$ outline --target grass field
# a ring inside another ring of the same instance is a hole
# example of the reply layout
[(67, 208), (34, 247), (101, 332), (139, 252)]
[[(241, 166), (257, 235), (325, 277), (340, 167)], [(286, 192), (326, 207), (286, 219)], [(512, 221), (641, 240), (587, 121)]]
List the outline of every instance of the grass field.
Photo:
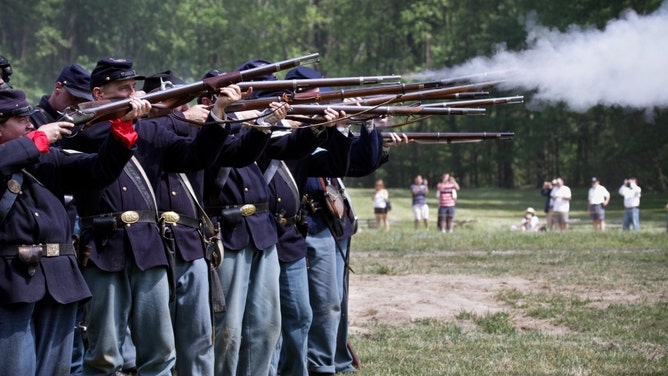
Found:
[[(362, 227), (352, 240), (351, 265), (357, 275), (401, 276), (430, 274), (444, 276), (465, 275), (482, 278), (521, 278), (532, 283), (531, 288), (519, 290), (514, 288), (500, 289), (494, 298), (505, 308), (502, 312), (483, 313), (461, 310), (451, 320), (421, 319), (402, 325), (379, 322), (365, 323), (361, 331), (351, 332), (351, 342), (362, 362), (361, 375), (668, 375), (668, 235), (666, 231), (668, 195), (645, 193), (641, 201), (641, 233), (621, 233), (622, 203), (615, 190), (609, 188), (613, 194), (613, 201), (606, 212), (608, 227), (606, 232), (594, 233), (586, 212), (586, 190), (574, 190), (571, 215), (573, 226), (565, 233), (526, 233), (509, 231), (510, 225), (518, 223), (526, 207), (531, 205), (542, 215), (543, 201), (537, 190), (470, 189), (460, 191), (455, 219), (467, 221), (451, 234), (442, 234), (436, 230), (435, 222), (437, 202), (435, 196), (429, 200), (432, 221), (430, 230), (413, 230), (409, 190), (390, 189), (393, 209), (390, 213), (391, 228), (389, 233), (366, 226), (373, 219), (370, 189), (350, 189)], [(523, 325), (528, 319), (540, 325)]]

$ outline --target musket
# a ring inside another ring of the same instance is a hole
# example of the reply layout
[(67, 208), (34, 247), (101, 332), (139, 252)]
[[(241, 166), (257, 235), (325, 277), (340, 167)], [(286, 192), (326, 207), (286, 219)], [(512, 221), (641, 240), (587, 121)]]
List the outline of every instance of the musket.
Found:
[[(341, 102), (348, 98), (375, 96), (384, 96), (382, 101), (377, 104), (417, 92), (427, 92), (432, 88), (439, 99), (448, 99), (457, 94), (463, 95), (468, 92), (476, 92), (496, 85), (502, 81), (487, 82), (472, 84), (444, 87), (443, 80), (414, 83), (387, 84), (380, 86), (366, 87), (346, 90), (342, 89), (325, 92), (302, 92), (249, 100), (242, 100), (232, 104), (226, 108), (226, 112), (233, 112), (267, 108), (271, 102), (284, 102), (294, 105), (301, 104), (318, 103)], [(426, 99), (416, 94), (415, 98), (407, 100), (421, 100)]]
[(389, 76), (370, 76), (348, 77), (313, 79), (303, 79), (283, 80), (263, 81), (241, 82), (236, 84), (243, 90), (247, 90), (251, 87), (255, 90), (284, 90), (297, 91), (311, 88), (347, 86), (356, 86), (378, 84), (397, 83), (401, 81), (401, 76), (397, 75), (391, 75)]
[(322, 115), (325, 109), (328, 108), (338, 112), (343, 111), (348, 115), (357, 115), (361, 114), (382, 115), (400, 116), (415, 115), (481, 115), (485, 113), (485, 108), (452, 108), (448, 107), (444, 108), (417, 106), (368, 106), (346, 105), (292, 105), (288, 111), (288, 115)]
[[(148, 101), (152, 104), (169, 101), (169, 105), (161, 109), (172, 108), (189, 102), (200, 95), (217, 91), (219, 88), (251, 79), (255, 77), (270, 74), (279, 71), (296, 67), (300, 65), (317, 61), (320, 54), (315, 53), (269, 64), (258, 67), (240, 71), (234, 71), (192, 83), (146, 94), (138, 97)], [(87, 102), (65, 111), (61, 120), (72, 122), (76, 125), (82, 125), (87, 126), (94, 122), (122, 117), (131, 108), (129, 99), (105, 102)]]
[[(514, 132), (396, 132), (396, 135), (401, 137), (405, 135), (409, 141), (426, 144), (440, 144), (467, 143), (478, 142), (486, 140), (503, 140), (512, 139), (514, 136)], [(389, 133), (382, 133), (384, 140), (393, 140)]]
[[(463, 86), (449, 87), (436, 89), (412, 92), (394, 96), (390, 95), (379, 96), (367, 98), (362, 98), (362, 100), (356, 101), (354, 103), (367, 106), (371, 106), (401, 102), (416, 101), (422, 102), (428, 100), (455, 99), (462, 99), (468, 96), (473, 96), (488, 95), (488, 92), (480, 92), (468, 91), (460, 92), (455, 90), (460, 88), (473, 89), (475, 85), (465, 85)], [(492, 83), (487, 83), (484, 85), (492, 85)], [(454, 101), (446, 103), (459, 103)], [(460, 106), (463, 107), (472, 107), (470, 106)]]
[(511, 96), (509, 97), (502, 97), (494, 98), (478, 99), (462, 101), (456, 101), (437, 103), (430, 103), (422, 104), (423, 107), (435, 107), (433, 108), (444, 107), (457, 108), (485, 106), (499, 104), (513, 104), (524, 103), (524, 96)]

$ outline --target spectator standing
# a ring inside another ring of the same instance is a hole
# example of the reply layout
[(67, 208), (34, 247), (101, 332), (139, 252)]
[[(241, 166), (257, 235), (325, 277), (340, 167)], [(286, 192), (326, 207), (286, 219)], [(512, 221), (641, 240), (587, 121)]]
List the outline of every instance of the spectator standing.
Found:
[(423, 179), (421, 175), (417, 175), (414, 180), (414, 183), (410, 187), (412, 195), (412, 205), (414, 216), (414, 227), (416, 231), (419, 226), (419, 222), (423, 221), (425, 229), (428, 229), (429, 208), (426, 200), (426, 196), (428, 193), (428, 180)]
[(564, 184), (563, 179), (560, 177), (556, 179), (556, 184), (552, 191), (553, 209), (553, 224), (557, 226), (561, 232), (569, 228), (568, 222), (569, 218), (570, 203), (572, 196), (570, 188)]
[(389, 231), (389, 222), (387, 218), (388, 209), (389, 194), (386, 188), (382, 179), (378, 179), (375, 184), (375, 191), (372, 198), (374, 203), (374, 211), (376, 222), (376, 227), (381, 229), (381, 223), (385, 231)]
[(605, 208), (608, 204), (610, 200), (610, 194), (606, 188), (600, 184), (599, 180), (595, 176), (592, 179), (592, 186), (588, 192), (588, 211), (592, 220), (593, 226), (595, 231), (605, 231)]
[(623, 196), (624, 202), (624, 207), (623, 226), (622, 231), (629, 231), (630, 226), (632, 223), (634, 232), (639, 232), (640, 229), (639, 224), (639, 208), (641, 193), (641, 189), (637, 184), (637, 180), (634, 176), (625, 180), (623, 185), (619, 189), (619, 194)]
[(443, 234), (444, 232), (453, 233), (453, 222), (455, 214), (455, 206), (457, 198), (457, 192), (460, 188), (454, 177), (447, 173), (444, 174), (441, 182), (437, 184), (439, 203), (438, 215), (439, 219), (439, 226)]
[(553, 228), (553, 224), (551, 219), (552, 215), (552, 208), (553, 204), (552, 199), (552, 191), (556, 182), (556, 178), (551, 181), (544, 181), (543, 185), (541, 189), (541, 196), (545, 197), (546, 199), (544, 208), (544, 212), (546, 216), (546, 228), (551, 230)]

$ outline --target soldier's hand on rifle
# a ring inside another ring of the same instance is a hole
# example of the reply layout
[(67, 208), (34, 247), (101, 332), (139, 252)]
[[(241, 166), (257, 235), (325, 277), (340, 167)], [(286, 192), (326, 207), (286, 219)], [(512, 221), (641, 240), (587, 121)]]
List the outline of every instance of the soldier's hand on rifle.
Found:
[(383, 147), (385, 148), (394, 147), (398, 146), (402, 144), (408, 144), (409, 140), (405, 134), (401, 134), (401, 136), (394, 132), (388, 132), (386, 137), (383, 138)]
[(186, 119), (194, 121), (205, 122), (210, 111), (209, 106), (208, 106), (202, 104), (198, 104), (188, 108), (187, 110), (183, 111), (183, 115), (184, 115)]
[(269, 106), (269, 115), (264, 117), (264, 121), (267, 123), (273, 124), (277, 123), (283, 119), (284, 119), (287, 114), (289, 110), (289, 104), (284, 102), (272, 102)]
[(39, 131), (44, 132), (46, 135), (50, 144), (58, 141), (64, 137), (62, 136), (67, 136), (71, 134), (74, 124), (67, 122), (60, 121), (56, 122), (50, 123), (40, 126)]
[(346, 117), (346, 115), (345, 111), (338, 111), (334, 110), (329, 107), (327, 107), (324, 111), (324, 117), (328, 123), (331, 122), (330, 124), (327, 124), (327, 127), (338, 126), (342, 126), (343, 128), (346, 124), (346, 121), (344, 121), (336, 122), (335, 120)]
[(223, 120), (225, 117), (225, 109), (231, 104), (241, 99), (241, 89), (236, 85), (233, 84), (219, 89), (219, 91), (213, 110), (215, 115)]
[(132, 97), (134, 98), (130, 98), (130, 106), (133, 108), (123, 116), (120, 120), (124, 122), (134, 120), (132, 119), (139, 118), (145, 116), (149, 114), (151, 110), (151, 103), (146, 100), (136, 97)]

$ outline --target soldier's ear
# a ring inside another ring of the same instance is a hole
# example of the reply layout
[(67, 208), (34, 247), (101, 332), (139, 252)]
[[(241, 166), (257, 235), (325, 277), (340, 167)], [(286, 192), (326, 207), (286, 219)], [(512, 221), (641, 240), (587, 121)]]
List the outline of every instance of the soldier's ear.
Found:
[(104, 95), (102, 89), (99, 87), (94, 87), (91, 92), (94, 100), (100, 100), (104, 98)]

